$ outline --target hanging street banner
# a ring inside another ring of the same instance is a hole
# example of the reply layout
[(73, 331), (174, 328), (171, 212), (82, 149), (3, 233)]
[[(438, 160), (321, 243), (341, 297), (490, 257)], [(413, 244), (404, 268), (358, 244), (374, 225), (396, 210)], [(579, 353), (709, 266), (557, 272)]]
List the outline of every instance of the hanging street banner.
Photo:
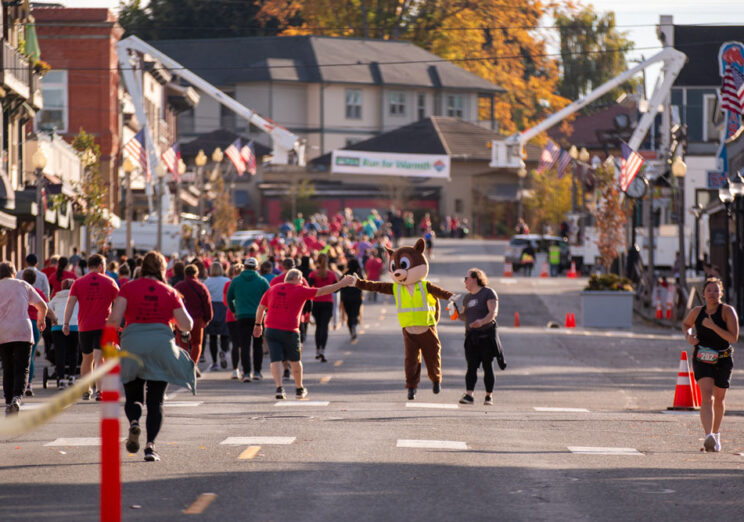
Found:
[(332, 150), (331, 173), (399, 176), (412, 177), (441, 178), (450, 179), (450, 157), (445, 155), (409, 154), (345, 150)]

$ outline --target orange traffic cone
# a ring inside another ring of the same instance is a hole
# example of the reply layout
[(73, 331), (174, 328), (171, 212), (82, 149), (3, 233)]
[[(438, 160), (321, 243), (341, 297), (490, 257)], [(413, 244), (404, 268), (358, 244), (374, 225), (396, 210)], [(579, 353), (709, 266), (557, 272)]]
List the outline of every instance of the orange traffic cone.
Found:
[(566, 275), (568, 279), (569, 278), (576, 278), (577, 276), (576, 266), (574, 261), (572, 261), (571, 264), (570, 268)]
[(520, 321), (519, 312), (515, 312), (514, 317), (514, 327), (519, 327), (520, 325)]
[(570, 313), (570, 326), (571, 328), (575, 328), (576, 326), (575, 315), (574, 313)]
[(690, 377), (690, 370), (686, 351), (682, 351), (681, 356), (674, 398), (673, 406), (668, 408), (670, 410), (694, 410), (696, 409), (692, 383)]
[(657, 300), (656, 305), (655, 319), (661, 319), (663, 318), (663, 314), (660, 300)]
[(571, 320), (571, 313), (566, 312), (565, 322), (565, 326), (566, 328), (570, 328), (572, 327)]
[(511, 263), (507, 262), (504, 265), (503, 277), (512, 277), (513, 275), (513, 267)]
[(540, 274), (540, 278), (548, 278), (549, 276), (548, 268), (548, 264), (547, 262), (543, 262)]
[(691, 367), (690, 372), (690, 380), (692, 385), (693, 391), (693, 402), (696, 408), (699, 408), (701, 405), (701, 391), (694, 376), (694, 372)]

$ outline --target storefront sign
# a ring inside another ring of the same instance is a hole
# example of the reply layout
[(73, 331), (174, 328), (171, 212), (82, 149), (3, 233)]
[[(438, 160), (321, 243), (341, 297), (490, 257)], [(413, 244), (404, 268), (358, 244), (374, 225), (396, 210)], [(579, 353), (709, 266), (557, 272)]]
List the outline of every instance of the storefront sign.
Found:
[(332, 156), (331, 172), (349, 174), (386, 175), (410, 177), (444, 178), (449, 180), (450, 174), (450, 157), (445, 155), (406, 154), (344, 150), (333, 150)]

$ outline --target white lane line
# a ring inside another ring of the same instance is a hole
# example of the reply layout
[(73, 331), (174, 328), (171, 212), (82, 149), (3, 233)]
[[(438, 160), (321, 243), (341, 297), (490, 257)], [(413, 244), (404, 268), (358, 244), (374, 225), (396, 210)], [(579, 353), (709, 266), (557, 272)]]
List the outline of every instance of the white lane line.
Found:
[(500, 278), (499, 281), (500, 284), (510, 285), (511, 284), (517, 284), (517, 280), (516, 279), (506, 278)]
[(699, 411), (695, 411), (673, 410), (663, 410), (659, 412), (663, 414), (678, 415), (686, 415), (697, 416), (699, 415)]
[(556, 407), (534, 407), (534, 410), (540, 412), (573, 412), (588, 413), (590, 410), (583, 408), (574, 408), (566, 407), (568, 408)]
[(581, 447), (569, 446), (568, 450), (575, 454), (598, 455), (608, 455), (631, 456), (643, 456), (643, 453), (640, 452), (633, 448), (613, 447)]
[(257, 436), (253, 436), (251, 437), (228, 437), (219, 444), (224, 445), (288, 445), (293, 443), (296, 439), (296, 437), (266, 436), (267, 437)]
[(21, 414), (23, 411), (30, 410), (38, 409), (44, 406), (44, 403), (23, 403), (20, 410)]
[[(99, 446), (101, 442), (100, 441), (100, 437), (69, 437), (67, 438), (58, 438), (53, 441), (44, 444), (44, 446)], [(125, 438), (124, 438), (119, 439), (124, 442)]]
[(324, 376), (320, 378), (319, 382), (322, 384), (327, 384), (332, 378), (332, 376)]
[(323, 407), (329, 405), (329, 401), (279, 401), (275, 403), (275, 407)]
[(167, 407), (196, 407), (201, 405), (204, 401), (168, 401), (163, 404)]
[(407, 408), (418, 408), (441, 409), (459, 409), (458, 404), (434, 403), (413, 403), (407, 402), (405, 404)]
[(442, 449), (465, 450), (468, 450), (467, 443), (460, 441), (431, 440), (398, 439), (395, 447), (404, 448)]

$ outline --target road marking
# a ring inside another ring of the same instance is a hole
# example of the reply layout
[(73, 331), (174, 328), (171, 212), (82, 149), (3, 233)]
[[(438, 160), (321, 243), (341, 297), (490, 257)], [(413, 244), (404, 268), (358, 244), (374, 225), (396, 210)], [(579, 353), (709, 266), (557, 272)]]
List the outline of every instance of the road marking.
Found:
[(293, 443), (296, 439), (296, 437), (266, 436), (254, 436), (250, 437), (228, 437), (219, 444), (224, 445), (242, 445), (246, 446), (255, 445), (288, 445)]
[(258, 445), (254, 445), (247, 448), (239, 455), (238, 460), (250, 460), (254, 458), (262, 447)]
[(540, 412), (575, 412), (588, 413), (590, 410), (583, 408), (573, 408), (551, 407), (534, 407), (534, 410)]
[(201, 514), (216, 498), (218, 494), (212, 493), (202, 493), (188, 508), (183, 511), (184, 514)]
[(579, 447), (569, 446), (568, 450), (575, 454), (598, 455), (609, 455), (632, 456), (642, 456), (642, 453), (633, 448), (611, 447)]
[(659, 412), (663, 414), (678, 415), (684, 415), (697, 416), (699, 415), (699, 411), (695, 411), (673, 410), (663, 410)]
[(508, 278), (500, 278), (499, 281), (500, 284), (510, 285), (511, 284), (516, 284), (517, 282), (517, 280), (516, 279)]
[(20, 412), (22, 413), (23, 411), (30, 410), (38, 409), (43, 407), (45, 403), (23, 403)]
[[(44, 444), (44, 446), (98, 446), (101, 444), (100, 437), (70, 437), (66, 438), (58, 438), (51, 442)], [(126, 439), (121, 437), (120, 441), (124, 441)]]
[(346, 356), (350, 356), (352, 352), (350, 351), (345, 351), (344, 354)]
[(275, 407), (323, 407), (329, 405), (329, 401), (298, 401), (279, 401), (275, 403)]
[(165, 406), (170, 407), (196, 407), (201, 405), (204, 401), (169, 401), (164, 403)]
[(459, 409), (459, 406), (457, 404), (437, 403), (415, 403), (407, 402), (406, 405), (407, 408), (418, 408), (441, 409)]
[(460, 441), (432, 440), (422, 440), (398, 439), (396, 447), (403, 448), (413, 448), (438, 449), (468, 450), (467, 443)]
[(330, 376), (324, 376), (322, 377), (321, 377), (319, 382), (322, 384), (326, 384), (333, 378)]
[(334, 362), (334, 366), (337, 367), (341, 366), (343, 364), (343, 360), (338, 360)]

